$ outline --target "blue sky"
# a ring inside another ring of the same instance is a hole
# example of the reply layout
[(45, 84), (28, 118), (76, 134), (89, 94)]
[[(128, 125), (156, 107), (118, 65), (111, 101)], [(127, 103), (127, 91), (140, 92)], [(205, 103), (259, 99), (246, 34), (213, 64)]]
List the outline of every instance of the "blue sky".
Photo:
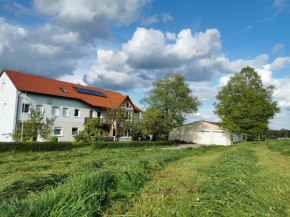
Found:
[(270, 122), (270, 127), (275, 129), (290, 128), (290, 0), (257, 0), (229, 1), (208, 0), (200, 1), (188, 0), (156, 1), (144, 0), (75, 0), (74, 2), (67, 0), (58, 0), (48, 1), (42, 0), (24, 1), (0, 0), (0, 68), (5, 68), (106, 89), (115, 90), (130, 95), (134, 102), (139, 105), (138, 101), (150, 90), (152, 82), (162, 77), (169, 72), (179, 73), (184, 76), (194, 94), (204, 103), (197, 113), (187, 117), (187, 122), (203, 119), (217, 121), (218, 119), (213, 113), (213, 108), (212, 104), (218, 91), (225, 85), (229, 76), (240, 71), (242, 67), (249, 66), (254, 67), (261, 76), (265, 86), (272, 84), (277, 85), (273, 96), (281, 108), (281, 112)]

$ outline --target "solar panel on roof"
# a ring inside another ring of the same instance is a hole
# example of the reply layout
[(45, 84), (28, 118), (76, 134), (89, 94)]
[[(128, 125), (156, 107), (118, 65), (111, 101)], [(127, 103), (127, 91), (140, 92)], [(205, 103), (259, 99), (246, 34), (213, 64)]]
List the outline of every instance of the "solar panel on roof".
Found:
[(93, 95), (101, 97), (106, 97), (106, 95), (99, 91), (92, 90), (83, 88), (76, 87), (72, 87), (79, 93), (91, 95)]

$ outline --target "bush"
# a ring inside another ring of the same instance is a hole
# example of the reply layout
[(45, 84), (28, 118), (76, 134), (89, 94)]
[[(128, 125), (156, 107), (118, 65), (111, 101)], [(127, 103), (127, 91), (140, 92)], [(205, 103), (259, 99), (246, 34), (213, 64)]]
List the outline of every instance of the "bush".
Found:
[(72, 143), (70, 142), (0, 142), (0, 152), (5, 152), (14, 151), (18, 152), (35, 151), (47, 151), (66, 150), (71, 150), (72, 148)]
[(157, 146), (168, 146), (173, 145), (176, 143), (173, 141), (137, 141), (133, 141), (131, 142), (103, 142), (93, 143), (92, 145), (93, 149), (111, 148), (125, 148), (132, 147), (132, 148), (136, 147), (140, 147)]
[(58, 142), (58, 137), (52, 136), (54, 137), (50, 137), (50, 142)]

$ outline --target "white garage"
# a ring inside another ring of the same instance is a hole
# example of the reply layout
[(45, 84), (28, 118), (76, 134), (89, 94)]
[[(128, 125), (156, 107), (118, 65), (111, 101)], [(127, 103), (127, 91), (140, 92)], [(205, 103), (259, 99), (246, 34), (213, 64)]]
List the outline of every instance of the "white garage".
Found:
[(203, 121), (197, 121), (197, 122), (186, 124), (172, 130), (169, 135), (169, 139), (172, 140), (176, 140), (190, 142), (198, 144), (207, 145), (225, 145), (225, 146), (233, 144), (233, 143), (242, 141), (242, 136), (239, 134), (230, 135), (230, 134), (220, 127), (219, 123), (215, 122)]

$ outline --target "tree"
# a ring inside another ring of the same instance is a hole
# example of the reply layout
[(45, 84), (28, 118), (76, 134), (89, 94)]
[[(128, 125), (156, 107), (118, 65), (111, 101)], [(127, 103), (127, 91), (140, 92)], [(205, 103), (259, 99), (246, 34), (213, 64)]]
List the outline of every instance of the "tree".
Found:
[[(149, 96), (141, 99), (140, 103), (145, 104), (143, 105), (147, 106), (148, 113), (153, 111), (156, 116), (160, 117), (160, 122), (156, 123), (156, 124), (161, 126), (155, 128), (156, 129), (155, 133), (163, 134), (167, 134), (174, 128), (183, 124), (185, 119), (185, 115), (196, 113), (200, 104), (199, 100), (193, 95), (191, 90), (185, 82), (183, 76), (172, 73), (165, 76), (165, 78), (159, 80), (153, 83), (153, 89), (149, 92)], [(143, 115), (143, 121), (142, 119), (143, 126), (152, 126), (152, 122), (156, 122), (149, 113), (148, 116), (146, 110)], [(153, 130), (153, 128), (148, 128), (148, 132)], [(146, 132), (144, 127), (142, 132)]]
[(82, 130), (80, 133), (81, 137), (84, 141), (91, 142), (99, 140), (102, 138), (104, 132), (102, 126), (104, 126), (100, 123), (100, 119), (96, 117), (97, 118), (91, 118), (84, 126), (83, 132)]
[(111, 108), (106, 111), (106, 116), (107, 120), (111, 121), (114, 127), (115, 132), (115, 136), (117, 139), (127, 134), (127, 133), (131, 136), (133, 136), (133, 127), (132, 115), (133, 115), (131, 110), (126, 110), (126, 108), (118, 107), (114, 107), (116, 108)]
[(227, 85), (223, 87), (216, 97), (216, 102), (214, 103), (215, 109), (214, 113), (220, 117), (221, 121), (221, 126), (232, 133), (241, 133), (246, 136), (253, 139), (264, 133), (268, 130), (268, 126), (269, 120), (273, 118), (276, 113), (281, 112), (277, 105), (277, 102), (272, 100), (272, 96), (274, 88), (273, 85), (264, 88), (262, 82), (261, 78), (253, 68), (247, 67), (241, 70), (241, 72), (236, 74), (230, 78)]
[(160, 139), (167, 136), (163, 133), (169, 131), (168, 126), (164, 120), (163, 115), (163, 113), (159, 110), (152, 107), (150, 107), (143, 113), (143, 117), (142, 118), (139, 122), (138, 124), (138, 128), (141, 132), (142, 135), (153, 135), (154, 138), (158, 140), (159, 139)]
[[(31, 107), (29, 111), (28, 119), (22, 123), (23, 122), (19, 120), (17, 122), (17, 126), (16, 130), (13, 134), (13, 137), (15, 140), (20, 139), (22, 134), (22, 140), (25, 141), (29, 140), (34, 141), (38, 140), (37, 139), (38, 134), (39, 135), (44, 139), (48, 139), (51, 137), (52, 133), (52, 128), (54, 124), (56, 117), (49, 118), (45, 117), (45, 111), (41, 112), (37, 112), (32, 108), (34, 107), (30, 106)], [(23, 123), (23, 128), (22, 130), (22, 125)]]

